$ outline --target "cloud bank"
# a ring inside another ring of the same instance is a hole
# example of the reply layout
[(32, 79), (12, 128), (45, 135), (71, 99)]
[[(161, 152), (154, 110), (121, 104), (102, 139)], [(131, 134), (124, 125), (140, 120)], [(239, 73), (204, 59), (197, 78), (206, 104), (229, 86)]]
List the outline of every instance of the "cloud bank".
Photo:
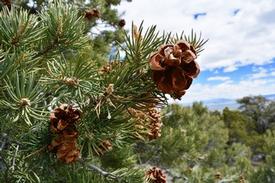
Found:
[(209, 70), (217, 68), (224, 68), (224, 71), (231, 72), (242, 66), (250, 64), (261, 65), (271, 62), (271, 59), (275, 57), (275, 50), (274, 46), (275, 40), (275, 0), (236, 0), (232, 1), (224, 0), (194, 0), (190, 1), (174, 0), (133, 0), (133, 3), (122, 3), (119, 9), (119, 12), (126, 11), (125, 16), (129, 28), (132, 21), (139, 23), (143, 20), (146, 26), (153, 25), (157, 25), (159, 30), (171, 31), (175, 33), (179, 33), (184, 30), (188, 33), (192, 29), (202, 32), (204, 37), (209, 39), (206, 49), (201, 55), (198, 60), (203, 70)]

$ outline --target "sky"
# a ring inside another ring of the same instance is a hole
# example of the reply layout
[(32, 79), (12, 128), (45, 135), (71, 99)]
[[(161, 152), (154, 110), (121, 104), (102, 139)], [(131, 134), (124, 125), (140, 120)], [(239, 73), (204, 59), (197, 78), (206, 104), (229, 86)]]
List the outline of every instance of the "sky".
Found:
[(210, 40), (205, 46), (205, 50), (201, 53), (197, 60), (201, 68), (201, 72), (197, 79), (194, 80), (192, 85), (187, 92), (182, 98), (183, 103), (189, 103), (195, 101), (202, 101), (221, 98), (235, 99), (250, 95), (256, 95), (275, 94), (275, 0), (173, 0), (134, 0), (130, 3), (124, 0), (118, 8), (119, 12), (124, 13), (123, 17), (126, 21), (126, 28), (130, 29), (132, 20), (137, 26), (144, 19), (144, 28), (148, 27), (156, 24), (159, 31), (165, 31), (175, 33), (181, 33), (183, 30), (187, 35), (193, 28), (196, 33), (201, 32), (203, 37)]

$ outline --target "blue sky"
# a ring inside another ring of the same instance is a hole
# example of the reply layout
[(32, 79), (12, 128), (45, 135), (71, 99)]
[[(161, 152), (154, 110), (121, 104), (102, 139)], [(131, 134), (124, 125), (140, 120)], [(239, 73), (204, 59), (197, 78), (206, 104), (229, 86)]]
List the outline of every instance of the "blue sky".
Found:
[(120, 13), (125, 11), (124, 17), (127, 23), (126, 28), (130, 28), (131, 22), (138, 24), (143, 20), (145, 27), (152, 25), (157, 25), (159, 31), (170, 31), (174, 33), (179, 33), (184, 31), (188, 34), (192, 28), (198, 32), (202, 32), (203, 36), (209, 39), (204, 51), (197, 60), (200, 65), (202, 71), (198, 78), (194, 81), (191, 87), (182, 99), (183, 104), (199, 100), (207, 100), (217, 98), (227, 98), (234, 99), (249, 95), (262, 95), (275, 93), (275, 0), (194, 0), (190, 1), (184, 0), (133, 0), (132, 3), (122, 2), (119, 8)]

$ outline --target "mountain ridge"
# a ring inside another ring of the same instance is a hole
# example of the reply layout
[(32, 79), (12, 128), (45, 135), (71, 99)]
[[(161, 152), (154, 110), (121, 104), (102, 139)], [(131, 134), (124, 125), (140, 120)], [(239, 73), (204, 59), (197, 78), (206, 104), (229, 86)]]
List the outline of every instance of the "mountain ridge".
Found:
[[(209, 108), (209, 110), (215, 111), (216, 110), (222, 110), (226, 107), (228, 107), (230, 109), (238, 109), (239, 105), (240, 106), (237, 102), (238, 99), (220, 98), (217, 98), (213, 99), (205, 100), (201, 101), (203, 104)], [(275, 101), (275, 94), (268, 94), (264, 95), (260, 95), (262, 96), (269, 100)], [(188, 106), (193, 105), (190, 103), (186, 105)]]

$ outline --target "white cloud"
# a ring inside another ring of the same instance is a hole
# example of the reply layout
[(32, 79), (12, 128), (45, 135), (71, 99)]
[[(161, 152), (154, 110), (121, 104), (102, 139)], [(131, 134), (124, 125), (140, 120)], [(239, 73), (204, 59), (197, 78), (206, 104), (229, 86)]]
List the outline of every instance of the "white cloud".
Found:
[(252, 73), (250, 77), (253, 79), (257, 79), (264, 78), (272, 75), (270, 74), (272, 73), (268, 72), (268, 70), (262, 67), (260, 67), (255, 71), (254, 71), (253, 75)]
[[(271, 62), (271, 59), (275, 57), (275, 51), (274, 47), (275, 39), (275, 0), (236, 0), (232, 1), (224, 0), (194, 0), (190, 1), (174, 0), (133, 0), (132, 3), (123, 2), (119, 9), (121, 11), (126, 11), (125, 17), (129, 29), (132, 20), (139, 24), (143, 19), (145, 27), (152, 25), (157, 25), (159, 30), (171, 31), (175, 33), (184, 30), (188, 32), (193, 28), (198, 31), (201, 31), (205, 37), (210, 39), (205, 49), (198, 60), (203, 70), (219, 68), (225, 67), (224, 72), (236, 71), (237, 67), (250, 64), (261, 65)], [(201, 16), (194, 21), (193, 14), (207, 12), (207, 16)], [(233, 16), (235, 9), (240, 9), (236, 16)]]
[(275, 89), (275, 78), (265, 79), (252, 79), (242, 80), (236, 83), (230, 82), (224, 82), (218, 85), (204, 84), (198, 83), (200, 84), (193, 84), (183, 97), (181, 101), (177, 101), (177, 102), (182, 103), (189, 103), (195, 101), (202, 101), (211, 99), (222, 98), (226, 98), (233, 99), (240, 98), (244, 96), (253, 95), (261, 95), (270, 94), (274, 93)]
[(210, 81), (226, 81), (230, 80), (230, 77), (222, 76), (211, 76), (213, 77), (208, 77), (207, 80)]

